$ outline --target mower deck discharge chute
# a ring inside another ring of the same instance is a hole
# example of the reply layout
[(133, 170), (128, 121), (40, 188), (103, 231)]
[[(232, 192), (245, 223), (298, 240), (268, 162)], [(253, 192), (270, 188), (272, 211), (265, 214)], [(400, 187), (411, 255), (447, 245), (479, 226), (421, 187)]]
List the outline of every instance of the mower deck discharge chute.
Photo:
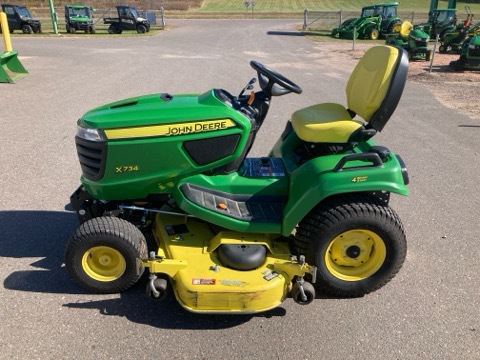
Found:
[(0, 82), (14, 83), (18, 80), (26, 76), (28, 72), (21, 63), (18, 57), (18, 53), (12, 50), (9, 27), (8, 26), (6, 14), (4, 12), (0, 12), (0, 26), (2, 30), (2, 34), (4, 42), (5, 48), (5, 52), (2, 54), (0, 54)]
[[(163, 299), (170, 287), (181, 306), (190, 311), (202, 313), (255, 313), (278, 307), (288, 296), (301, 305), (312, 303), (317, 291), (341, 297), (362, 296), (378, 289), (391, 280), (402, 266), (406, 255), (406, 237), (400, 220), (388, 204), (392, 192), (407, 196), (408, 173), (402, 159), (387, 148), (376, 144), (371, 138), (384, 127), (396, 108), (406, 81), (409, 55), (402, 49), (385, 45), (371, 48), (358, 63), (347, 84), (347, 106), (336, 104), (318, 104), (296, 111), (270, 153), (260, 158), (251, 158), (247, 155), (266, 116), (272, 99), (292, 92), (300, 94), (303, 90), (291, 80), (255, 61), (249, 64), (258, 74), (235, 96), (217, 87), (200, 94), (173, 95), (162, 93), (136, 97), (105, 105), (86, 113), (78, 122), (76, 145), (82, 172), (81, 185), (70, 198), (81, 224), (66, 245), (65, 262), (70, 276), (83, 287), (97, 294), (125, 291), (140, 278), (145, 268), (150, 272), (145, 291), (151, 299)], [(252, 90), (257, 80), (261, 89)]]

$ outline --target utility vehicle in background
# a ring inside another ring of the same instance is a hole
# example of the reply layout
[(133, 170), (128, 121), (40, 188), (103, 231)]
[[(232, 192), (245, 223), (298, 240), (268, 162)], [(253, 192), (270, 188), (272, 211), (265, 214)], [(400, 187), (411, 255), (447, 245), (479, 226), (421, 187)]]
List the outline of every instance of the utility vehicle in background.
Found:
[(65, 14), (66, 32), (73, 34), (79, 31), (84, 31), (85, 33), (89, 33), (94, 34), (96, 31), (93, 21), (93, 9), (90, 7), (82, 5), (65, 5)]
[(137, 11), (134, 7), (130, 6), (116, 6), (118, 17), (114, 18), (104, 18), (104, 24), (109, 24), (108, 32), (111, 34), (121, 34), (125, 30), (135, 30), (139, 33), (145, 33), (150, 31), (150, 24), (148, 20), (139, 16)]
[[(23, 6), (6, 4), (2, 4), (1, 7), (2, 11), (6, 14), (9, 30), (12, 34), (15, 30), (21, 30), (24, 34), (38, 33), (42, 33), (41, 24), (40, 20), (34, 19), (27, 8), (28, 7)], [(1, 34), (1, 28), (0, 31)]]

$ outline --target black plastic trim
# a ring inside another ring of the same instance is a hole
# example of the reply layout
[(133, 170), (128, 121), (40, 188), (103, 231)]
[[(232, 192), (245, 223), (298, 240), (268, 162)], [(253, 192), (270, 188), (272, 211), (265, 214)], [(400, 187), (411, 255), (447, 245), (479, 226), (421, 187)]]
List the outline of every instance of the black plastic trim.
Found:
[(77, 153), (81, 167), (83, 176), (88, 179), (96, 181), (103, 177), (105, 169), (107, 149), (107, 142), (92, 141), (86, 140), (77, 136), (76, 135), (75, 140)]

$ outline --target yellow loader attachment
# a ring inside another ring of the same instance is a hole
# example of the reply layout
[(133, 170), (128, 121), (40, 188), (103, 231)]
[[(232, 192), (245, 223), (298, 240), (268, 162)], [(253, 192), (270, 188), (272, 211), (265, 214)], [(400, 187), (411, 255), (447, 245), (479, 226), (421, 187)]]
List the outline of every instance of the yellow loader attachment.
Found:
[(28, 72), (23, 66), (19, 60), (17, 56), (17, 52), (12, 50), (10, 35), (6, 14), (4, 12), (0, 12), (0, 25), (2, 32), (4, 42), (5, 46), (5, 52), (2, 54), (0, 54), (0, 82), (14, 83), (28, 74)]

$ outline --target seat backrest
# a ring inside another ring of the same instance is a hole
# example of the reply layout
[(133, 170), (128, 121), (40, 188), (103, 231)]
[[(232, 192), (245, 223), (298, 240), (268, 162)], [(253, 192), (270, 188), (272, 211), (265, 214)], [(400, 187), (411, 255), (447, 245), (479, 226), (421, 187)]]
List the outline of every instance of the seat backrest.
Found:
[(413, 28), (413, 25), (408, 21), (404, 21), (401, 25), (400, 31), (400, 35), (403, 37), (408, 37), (408, 36), (410, 32)]
[(408, 67), (408, 55), (406, 51), (398, 47), (384, 45), (373, 47), (366, 51), (361, 60), (359, 61), (351, 75), (347, 84), (346, 93), (349, 111), (353, 112), (361, 117), (368, 123), (370, 127), (378, 131), (381, 131), (393, 113), (400, 99), (406, 82)]

